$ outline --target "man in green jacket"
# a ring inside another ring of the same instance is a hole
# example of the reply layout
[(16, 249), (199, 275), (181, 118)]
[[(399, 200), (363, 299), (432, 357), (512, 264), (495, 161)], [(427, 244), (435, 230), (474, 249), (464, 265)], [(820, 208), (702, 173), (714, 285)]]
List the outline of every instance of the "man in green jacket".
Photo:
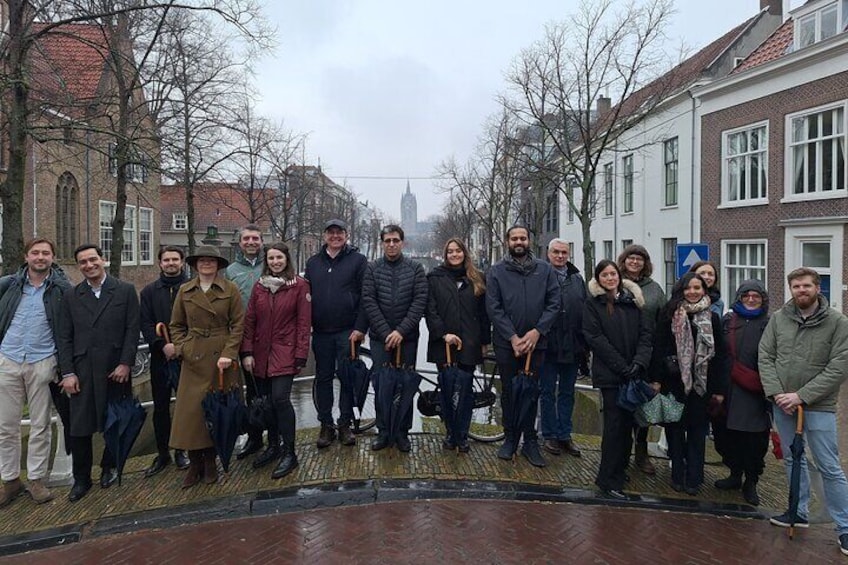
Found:
[[(814, 269), (800, 268), (792, 271), (787, 277), (792, 297), (769, 321), (759, 345), (759, 370), (765, 394), (773, 403), (774, 420), (783, 445), (791, 445), (795, 432), (797, 407), (804, 407), (804, 435), (823, 480), (826, 507), (836, 525), (841, 553), (848, 555), (848, 482), (840, 464), (836, 423), (836, 411), (839, 389), (848, 374), (848, 319), (839, 312), (830, 308), (827, 300), (820, 292), (820, 276)], [(810, 489), (806, 458), (802, 456), (800, 494), (797, 513), (794, 517), (788, 511), (769, 520), (773, 525), (787, 527), (794, 523), (796, 527), (808, 527), (808, 508)], [(792, 466), (792, 453), (786, 448), (784, 460), (788, 477)]]

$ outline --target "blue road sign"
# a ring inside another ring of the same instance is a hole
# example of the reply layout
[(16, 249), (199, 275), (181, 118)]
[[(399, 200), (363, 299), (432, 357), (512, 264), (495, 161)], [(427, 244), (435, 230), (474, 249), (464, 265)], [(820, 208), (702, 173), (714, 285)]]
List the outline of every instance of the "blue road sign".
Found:
[(694, 264), (699, 261), (704, 261), (709, 260), (709, 247), (707, 244), (693, 243), (688, 244), (677, 244), (677, 278), (682, 277), (690, 268)]

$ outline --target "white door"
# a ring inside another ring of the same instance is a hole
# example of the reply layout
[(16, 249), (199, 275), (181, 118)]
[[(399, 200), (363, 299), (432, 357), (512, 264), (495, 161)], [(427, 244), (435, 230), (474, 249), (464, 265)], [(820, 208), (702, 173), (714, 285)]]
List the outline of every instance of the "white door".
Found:
[[(821, 225), (819, 226), (793, 227), (787, 227), (785, 236), (786, 258), (785, 269), (787, 273), (795, 268), (803, 266), (815, 269), (821, 276), (821, 292), (828, 300), (831, 306), (842, 311), (842, 303), (843, 237), (844, 225)], [(791, 297), (787, 282), (785, 288), (785, 297), (787, 301)]]

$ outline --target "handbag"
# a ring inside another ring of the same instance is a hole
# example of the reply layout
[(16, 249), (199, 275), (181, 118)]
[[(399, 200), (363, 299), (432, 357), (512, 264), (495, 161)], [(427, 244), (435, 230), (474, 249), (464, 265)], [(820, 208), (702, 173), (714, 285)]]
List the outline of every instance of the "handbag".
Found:
[(684, 404), (678, 401), (670, 394), (657, 394), (650, 400), (639, 407), (634, 413), (634, 418), (641, 428), (653, 425), (678, 422), (682, 417), (684, 408)]
[(638, 407), (649, 401), (655, 394), (653, 388), (647, 382), (637, 379), (633, 379), (624, 384), (620, 385), (616, 402), (617, 406), (624, 410), (631, 412), (635, 411)]

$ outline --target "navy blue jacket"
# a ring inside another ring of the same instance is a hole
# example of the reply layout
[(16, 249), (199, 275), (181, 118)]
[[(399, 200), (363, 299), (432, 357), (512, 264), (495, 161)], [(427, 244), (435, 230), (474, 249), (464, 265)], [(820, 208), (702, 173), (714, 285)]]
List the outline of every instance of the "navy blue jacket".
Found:
[(355, 329), (364, 333), (367, 329), (367, 318), (361, 305), (362, 283), (368, 260), (356, 248), (346, 244), (333, 259), (327, 254), (325, 245), (307, 261), (304, 275), (311, 285), (312, 323), (313, 330), (318, 333), (333, 333)]
[(560, 363), (576, 363), (584, 358), (587, 347), (582, 331), (582, 320), (584, 305), (587, 298), (586, 284), (578, 268), (571, 263), (567, 262), (564, 276), (554, 270), (560, 290), (559, 296), (560, 300), (559, 313), (548, 335), (548, 352), (545, 360)]
[(492, 343), (499, 348), (511, 348), (510, 338), (514, 335), (522, 336), (535, 327), (541, 335), (536, 347), (537, 350), (545, 350), (547, 345), (547, 335), (559, 312), (560, 307), (559, 298), (560, 289), (554, 270), (548, 263), (533, 258), (526, 266), (519, 265), (509, 257), (492, 266), (487, 277), (487, 311), (493, 327)]

